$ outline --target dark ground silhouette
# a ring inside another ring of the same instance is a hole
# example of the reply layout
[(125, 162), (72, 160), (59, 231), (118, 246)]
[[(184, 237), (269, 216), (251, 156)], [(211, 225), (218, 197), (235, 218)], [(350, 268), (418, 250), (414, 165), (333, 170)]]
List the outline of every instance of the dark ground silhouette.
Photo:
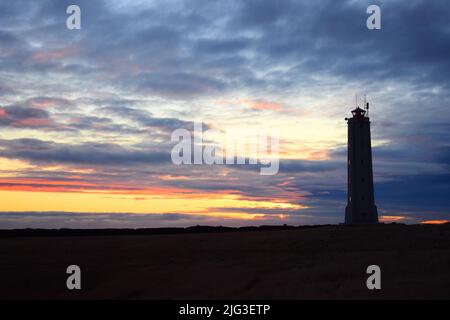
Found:
[[(97, 298), (144, 299), (292, 299), (315, 298), (335, 299), (392, 298), (450, 298), (450, 224), (442, 225), (397, 225), (351, 226), (231, 228), (197, 227), (183, 229), (95, 230), (30, 230), (0, 231), (0, 299), (26, 298), (88, 299)], [(72, 264), (80, 265), (82, 272), (82, 291), (70, 291), (66, 289), (66, 267)], [(366, 287), (366, 267), (373, 264), (380, 265), (382, 273), (382, 291), (369, 291)]]

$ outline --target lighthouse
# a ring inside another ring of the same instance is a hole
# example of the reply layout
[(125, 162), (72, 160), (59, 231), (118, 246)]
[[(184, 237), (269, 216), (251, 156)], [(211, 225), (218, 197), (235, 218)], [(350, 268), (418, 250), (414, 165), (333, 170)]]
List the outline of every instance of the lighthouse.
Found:
[(374, 197), (371, 138), (370, 129), (370, 120), (368, 116), (369, 103), (365, 103), (363, 110), (358, 106), (352, 112), (352, 118), (346, 118), (348, 126), (348, 186), (347, 203), (345, 215), (345, 224), (374, 224), (378, 223), (378, 215)]

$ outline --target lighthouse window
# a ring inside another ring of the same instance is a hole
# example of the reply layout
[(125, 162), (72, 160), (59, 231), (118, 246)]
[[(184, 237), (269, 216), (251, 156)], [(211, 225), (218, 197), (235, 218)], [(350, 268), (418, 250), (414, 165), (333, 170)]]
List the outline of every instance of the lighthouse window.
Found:
[(361, 180), (361, 182), (364, 182), (365, 181), (363, 177)]
[(361, 160), (361, 165), (365, 164), (364, 163), (364, 160)]
[(363, 197), (362, 195), (361, 200), (363, 200), (364, 202), (365, 198), (364, 195)]

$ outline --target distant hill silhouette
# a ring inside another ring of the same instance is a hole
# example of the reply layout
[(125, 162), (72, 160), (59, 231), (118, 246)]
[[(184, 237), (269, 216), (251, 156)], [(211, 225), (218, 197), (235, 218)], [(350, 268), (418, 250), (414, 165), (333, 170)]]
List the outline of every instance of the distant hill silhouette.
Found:
[[(269, 226), (271, 225), (238, 227), (212, 226), (203, 226), (197, 225), (184, 228), (179, 228), (175, 227), (171, 228), (140, 228), (134, 229), (130, 228), (116, 229), (118, 228), (95, 229), (70, 229), (66, 228), (58, 229), (30, 229), (32, 228), (22, 229), (0, 230), (0, 237), (52, 236), (97, 236), (120, 235), (139, 235), (162, 234), (178, 234), (201, 233), (235, 232), (256, 231), (284, 230), (293, 229), (304, 229), (328, 227), (337, 225), (307, 225), (301, 226), (281, 225)], [(392, 223), (389, 225), (403, 225), (398, 223)], [(338, 225), (341, 227), (352, 227), (350, 226)]]

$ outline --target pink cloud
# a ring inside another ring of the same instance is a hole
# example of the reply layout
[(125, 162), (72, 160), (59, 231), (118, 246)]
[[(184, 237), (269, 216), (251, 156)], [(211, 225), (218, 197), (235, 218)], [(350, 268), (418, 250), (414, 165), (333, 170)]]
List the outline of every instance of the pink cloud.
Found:
[(241, 103), (249, 107), (254, 110), (265, 110), (282, 111), (284, 108), (282, 104), (274, 102), (263, 101), (259, 100), (242, 100)]
[(73, 47), (68, 47), (66, 48), (56, 49), (54, 50), (37, 52), (32, 55), (32, 60), (39, 62), (46, 62), (52, 60), (57, 60), (70, 58), (74, 57), (79, 56), (79, 55), (81, 51), (79, 48)]
[(34, 107), (41, 108), (50, 108), (54, 106), (55, 106), (55, 102), (53, 99), (47, 98), (37, 98), (39, 99), (34, 99), (31, 101), (31, 105)]
[(25, 118), (27, 119), (22, 119), (13, 123), (12, 125), (14, 126), (21, 127), (48, 127), (53, 125), (53, 123), (50, 119), (46, 118)]

